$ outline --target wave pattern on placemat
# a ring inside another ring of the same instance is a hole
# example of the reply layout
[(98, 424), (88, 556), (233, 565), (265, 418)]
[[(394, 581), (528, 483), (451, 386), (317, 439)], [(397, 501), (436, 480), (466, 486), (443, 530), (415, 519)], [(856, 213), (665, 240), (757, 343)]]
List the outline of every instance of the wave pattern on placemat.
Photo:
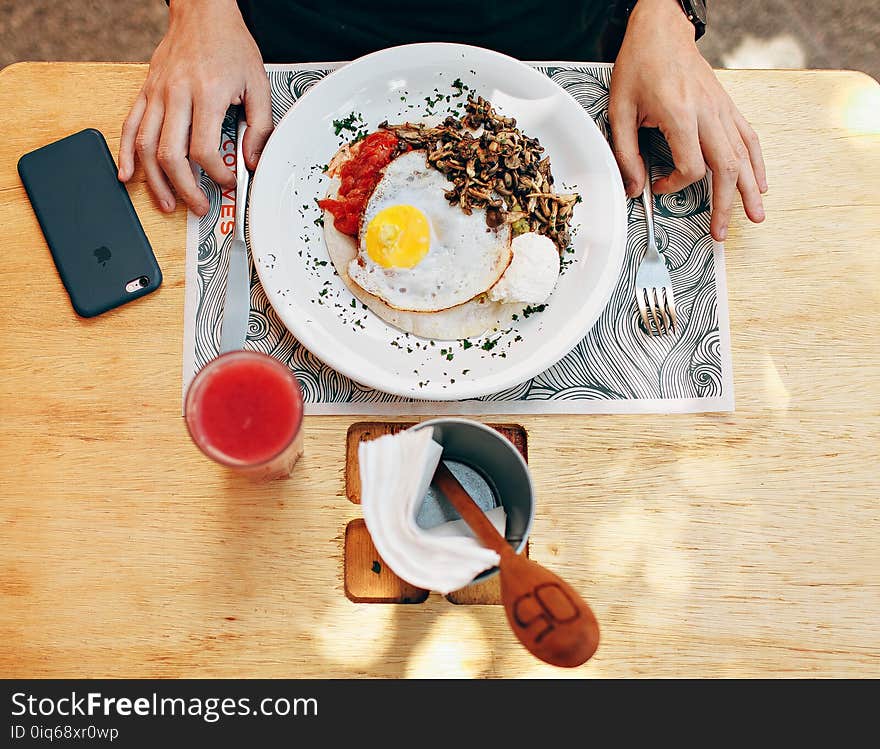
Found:
[[(219, 232), (222, 195), (220, 187), (203, 172), (198, 182), (208, 197), (209, 207), (208, 212), (198, 220), (198, 257), (199, 301), (196, 316), (195, 343), (195, 369), (197, 370), (218, 354), (222, 313), (228, 267), (228, 237)], [(221, 138), (234, 140), (236, 129), (236, 112), (231, 108), (224, 118), (221, 129)]]
[(548, 67), (538, 69), (567, 91), (590, 115), (602, 132), (606, 139), (610, 139), (610, 126), (608, 118), (608, 108), (611, 68), (564, 67), (566, 68)]
[(287, 71), (269, 71), (268, 75), (269, 79), (272, 98), (272, 107), (273, 121), (276, 125), (281, 118), (306, 91), (329, 73), (330, 69), (311, 69), (309, 70)]
[[(676, 336), (647, 337), (637, 311), (634, 293), (635, 275), (647, 242), (642, 202), (628, 200), (627, 211), (629, 225), (625, 258), (620, 277), (607, 306), (592, 330), (565, 358), (533, 379), (479, 400), (486, 402), (601, 400), (713, 397), (721, 395), (723, 385), (713, 242), (709, 234), (710, 191), (707, 178), (678, 193), (656, 197), (655, 214), (658, 243), (670, 270), (677, 304), (679, 328)], [(251, 309), (246, 347), (265, 352), (287, 363), (299, 379), (307, 403), (402, 403), (407, 399), (366, 388), (342, 376), (301, 346), (280, 322), (252, 268)], [(226, 276), (229, 237), (219, 235), (220, 191), (204, 175), (201, 182), (209, 197), (210, 212), (199, 221), (199, 303), (196, 318), (196, 369), (217, 354)], [(571, 94), (591, 116), (607, 139), (611, 140), (607, 112), (611, 67), (546, 66), (537, 68)], [(309, 88), (332, 71), (322, 69), (270, 70), (273, 116), (276, 123)], [(655, 177), (672, 169), (672, 160), (667, 143), (655, 132), (652, 144)], [(235, 138), (235, 120), (231, 113), (224, 122), (224, 136)]]

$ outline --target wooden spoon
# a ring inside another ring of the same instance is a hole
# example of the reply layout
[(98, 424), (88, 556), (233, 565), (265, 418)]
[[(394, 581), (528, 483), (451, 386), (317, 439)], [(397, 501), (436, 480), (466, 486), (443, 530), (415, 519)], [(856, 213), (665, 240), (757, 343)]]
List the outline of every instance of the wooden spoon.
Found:
[(574, 667), (583, 664), (595, 653), (599, 642), (599, 626), (591, 609), (579, 594), (568, 584), (546, 568), (522, 555), (518, 555), (442, 461), (434, 474), (433, 481), (473, 531), (482, 544), (498, 553), (502, 599), (510, 626), (523, 645), (538, 658), (555, 666)]

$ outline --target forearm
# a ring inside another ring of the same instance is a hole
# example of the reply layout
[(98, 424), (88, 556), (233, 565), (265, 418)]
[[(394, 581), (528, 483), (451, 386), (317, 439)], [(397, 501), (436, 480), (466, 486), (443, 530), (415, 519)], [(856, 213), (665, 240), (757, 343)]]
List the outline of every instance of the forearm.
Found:
[(692, 39), (696, 39), (696, 28), (685, 12), (679, 0), (639, 0), (634, 3), (629, 15), (629, 21), (628, 26), (649, 23), (662, 26), (675, 32), (687, 35)]
[(172, 15), (186, 13), (202, 13), (208, 11), (214, 12), (219, 11), (240, 13), (236, 0), (166, 0)]

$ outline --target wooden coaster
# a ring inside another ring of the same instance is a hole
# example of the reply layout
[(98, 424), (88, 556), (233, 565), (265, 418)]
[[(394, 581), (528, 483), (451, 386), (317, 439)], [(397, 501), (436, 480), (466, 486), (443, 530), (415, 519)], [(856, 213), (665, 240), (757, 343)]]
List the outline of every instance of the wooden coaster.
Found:
[(349, 500), (356, 504), (360, 504), (361, 485), (360, 481), (358, 453), (359, 442), (372, 440), (388, 434), (395, 434), (414, 426), (414, 423), (364, 422), (357, 422), (350, 426), (347, 433), (347, 444), (345, 470), (346, 492)]
[(346, 596), (354, 602), (363, 603), (422, 603), (429, 596), (429, 591), (411, 585), (400, 578), (387, 567), (375, 548), (363, 519), (357, 519), (350, 522), (346, 528), (344, 556), (344, 583)]
[[(358, 603), (420, 603), (427, 599), (429, 591), (412, 586), (393, 573), (385, 564), (376, 550), (362, 518), (350, 522), (346, 528), (344, 556), (344, 585), (346, 597)], [(361, 441), (375, 439), (384, 435), (397, 433), (413, 426), (413, 422), (358, 422), (350, 426), (347, 436), (345, 475), (347, 498), (359, 505), (361, 489), (358, 458), (358, 446)], [(470, 585), (447, 596), (448, 601), (457, 604), (501, 604), (499, 576), (495, 575), (488, 580)], [(512, 442), (527, 462), (527, 432), (523, 427), (513, 424), (489, 424)], [(528, 556), (528, 543), (524, 552)]]

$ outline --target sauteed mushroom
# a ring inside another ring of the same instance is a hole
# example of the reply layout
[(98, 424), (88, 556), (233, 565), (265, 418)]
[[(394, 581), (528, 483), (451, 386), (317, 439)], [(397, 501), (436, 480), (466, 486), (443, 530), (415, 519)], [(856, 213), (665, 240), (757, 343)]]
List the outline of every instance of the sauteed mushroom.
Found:
[(570, 236), (569, 226), (574, 206), (579, 199), (576, 194), (561, 194), (554, 192), (549, 157), (543, 155), (543, 148), (537, 139), (526, 136), (516, 129), (515, 119), (499, 115), (485, 98), (469, 96), (462, 119), (448, 116), (436, 127), (410, 123), (394, 125), (384, 122), (379, 126), (399, 136), (401, 151), (410, 148), (425, 150), (428, 164), (445, 174), (453, 186), (444, 193), (450, 203), (459, 205), (469, 215), (473, 208), (486, 208), (487, 225), (494, 228), (504, 223), (513, 225), (514, 232), (537, 231), (548, 236), (562, 253), (568, 245)]

